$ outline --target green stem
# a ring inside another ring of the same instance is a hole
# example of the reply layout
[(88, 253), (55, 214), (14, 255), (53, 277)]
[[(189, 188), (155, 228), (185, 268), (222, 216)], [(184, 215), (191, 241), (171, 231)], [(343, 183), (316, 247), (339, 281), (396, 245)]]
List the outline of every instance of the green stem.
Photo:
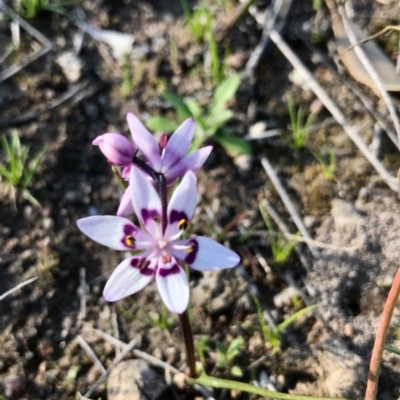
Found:
[(185, 342), (187, 358), (187, 363), (189, 367), (189, 374), (190, 378), (194, 378), (198, 375), (196, 374), (195, 361), (195, 357), (193, 337), (191, 326), (189, 319), (187, 309), (182, 314), (178, 314), (180, 321), (183, 334)]
[(278, 399), (287, 400), (351, 400), (347, 398), (333, 398), (319, 397), (296, 395), (271, 391), (245, 383), (223, 379), (211, 377), (206, 375), (203, 375), (196, 379), (188, 378), (185, 380), (190, 384), (196, 384), (204, 386), (222, 389), (230, 389), (237, 390), (262, 396), (266, 398)]

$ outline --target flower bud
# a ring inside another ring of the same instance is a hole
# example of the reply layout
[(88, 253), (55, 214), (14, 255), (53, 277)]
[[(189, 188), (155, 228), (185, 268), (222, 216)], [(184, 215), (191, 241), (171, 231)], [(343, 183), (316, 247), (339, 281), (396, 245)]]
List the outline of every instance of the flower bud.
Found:
[(119, 166), (125, 166), (131, 164), (135, 153), (135, 149), (129, 140), (125, 137), (118, 133), (107, 133), (97, 137), (93, 140), (92, 144), (100, 147), (100, 149), (106, 157), (110, 163)]
[(166, 148), (167, 142), (168, 144), (168, 139), (169, 139), (168, 135), (164, 134), (163, 133), (159, 141), (159, 145), (161, 149), (162, 149)]

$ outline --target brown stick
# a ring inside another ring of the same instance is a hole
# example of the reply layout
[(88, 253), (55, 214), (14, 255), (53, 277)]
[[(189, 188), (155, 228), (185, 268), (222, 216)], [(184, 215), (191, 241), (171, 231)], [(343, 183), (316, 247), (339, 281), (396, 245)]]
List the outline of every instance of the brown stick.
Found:
[(378, 328), (374, 345), (371, 357), (370, 366), (368, 376), (367, 387), (365, 396), (365, 400), (375, 400), (376, 398), (380, 367), (386, 338), (395, 304), (400, 292), (400, 267), (397, 272), (384, 307)]

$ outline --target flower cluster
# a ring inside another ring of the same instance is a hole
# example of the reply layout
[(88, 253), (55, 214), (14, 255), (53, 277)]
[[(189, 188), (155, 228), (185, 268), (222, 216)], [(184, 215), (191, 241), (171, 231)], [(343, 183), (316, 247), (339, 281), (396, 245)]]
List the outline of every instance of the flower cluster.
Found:
[[(92, 143), (99, 146), (110, 163), (123, 167), (123, 177), (129, 180), (129, 185), (123, 197), (116, 216), (94, 216), (81, 219), (77, 221), (78, 228), (93, 240), (112, 249), (123, 251), (133, 251), (135, 255), (127, 258), (120, 263), (110, 277), (104, 289), (103, 296), (108, 301), (115, 301), (135, 293), (147, 285), (155, 277), (158, 289), (162, 299), (169, 310), (181, 314), (186, 310), (189, 300), (189, 287), (187, 277), (182, 265), (186, 264), (198, 271), (214, 270), (234, 267), (241, 261), (237, 254), (205, 236), (182, 239), (184, 231), (193, 215), (197, 201), (196, 177), (193, 171), (201, 167), (210, 153), (211, 147), (206, 147), (186, 156), (194, 134), (194, 123), (192, 119), (186, 120), (169, 139), (162, 137), (160, 147), (154, 138), (133, 114), (129, 113), (127, 119), (135, 145), (118, 133), (107, 133), (96, 138)], [(167, 204), (166, 187), (172, 185), (179, 177), (183, 177)], [(133, 213), (136, 214), (140, 227), (125, 217)], [(135, 155), (137, 147), (148, 162), (144, 162)]]

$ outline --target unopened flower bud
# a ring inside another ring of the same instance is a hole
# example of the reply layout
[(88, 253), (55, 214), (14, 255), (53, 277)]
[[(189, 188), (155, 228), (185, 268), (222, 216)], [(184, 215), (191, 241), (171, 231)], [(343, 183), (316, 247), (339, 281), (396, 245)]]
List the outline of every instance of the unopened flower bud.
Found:
[(168, 142), (169, 137), (167, 136), (169, 135), (163, 134), (162, 134), (159, 141), (160, 148), (163, 149), (165, 148)]
[(110, 163), (119, 166), (125, 166), (131, 164), (135, 153), (135, 149), (129, 140), (125, 137), (118, 133), (107, 133), (97, 137), (93, 140), (92, 144), (100, 147), (100, 149), (106, 157)]

